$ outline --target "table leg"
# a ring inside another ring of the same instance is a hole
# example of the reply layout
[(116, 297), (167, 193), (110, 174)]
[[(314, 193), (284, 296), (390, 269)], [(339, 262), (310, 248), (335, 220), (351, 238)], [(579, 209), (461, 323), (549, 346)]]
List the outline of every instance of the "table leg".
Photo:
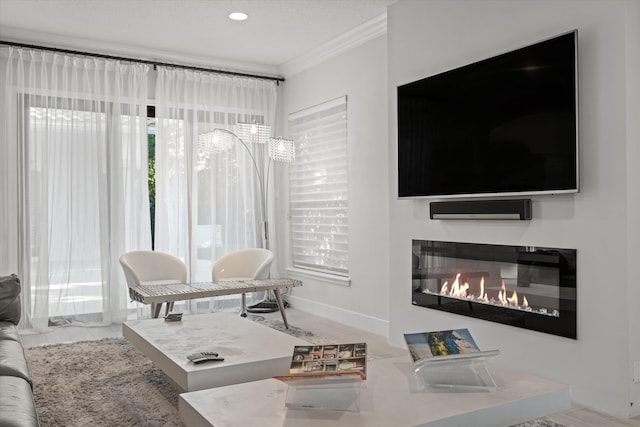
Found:
[(246, 318), (247, 316), (247, 312), (246, 295), (247, 294), (243, 293), (241, 295), (241, 312), (240, 316)]
[(162, 303), (151, 303), (151, 307), (152, 315), (153, 318), (158, 318), (162, 305)]
[(280, 291), (280, 290), (276, 288), (276, 289), (273, 290), (276, 300), (277, 303), (283, 319), (284, 324), (287, 329), (289, 329), (289, 327), (285, 312), (285, 308)]

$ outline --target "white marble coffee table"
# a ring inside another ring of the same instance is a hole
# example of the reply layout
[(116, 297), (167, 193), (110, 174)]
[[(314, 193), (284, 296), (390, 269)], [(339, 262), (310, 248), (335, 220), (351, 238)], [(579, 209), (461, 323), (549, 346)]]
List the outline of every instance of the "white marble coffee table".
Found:
[(269, 379), (213, 389), (181, 394), (179, 398), (179, 410), (182, 421), (189, 427), (244, 427), (248, 426), (291, 427), (387, 427), (391, 426), (454, 427), (464, 426), (485, 427), (509, 426), (568, 409), (571, 403), (570, 386), (492, 364), (488, 366), (498, 385), (497, 391), (476, 391), (449, 389), (418, 390), (412, 364), (408, 356), (376, 360), (369, 363), (366, 387), (362, 393), (359, 412), (348, 412), (301, 410), (285, 407), (287, 384), (275, 379)]
[[(221, 313), (182, 316), (182, 320), (177, 322), (167, 322), (162, 319), (148, 319), (123, 322), (123, 336), (150, 359), (182, 390), (189, 391), (259, 380), (288, 373), (294, 345), (308, 345), (309, 343), (233, 313)], [(225, 360), (221, 362), (207, 362), (195, 365), (187, 359), (187, 355), (202, 351), (218, 352)]]

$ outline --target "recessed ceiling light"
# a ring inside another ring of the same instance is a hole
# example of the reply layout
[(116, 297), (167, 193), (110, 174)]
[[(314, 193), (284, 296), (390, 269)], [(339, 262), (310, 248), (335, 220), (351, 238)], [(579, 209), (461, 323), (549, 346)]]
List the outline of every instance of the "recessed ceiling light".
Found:
[(245, 13), (241, 12), (234, 12), (229, 14), (229, 18), (233, 20), (242, 21), (247, 19), (248, 17), (249, 16)]

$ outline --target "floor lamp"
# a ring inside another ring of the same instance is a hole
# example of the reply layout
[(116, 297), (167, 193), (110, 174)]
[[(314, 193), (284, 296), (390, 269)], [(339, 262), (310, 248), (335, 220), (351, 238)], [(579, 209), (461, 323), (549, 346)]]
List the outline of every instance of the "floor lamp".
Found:
[[(295, 158), (295, 145), (293, 140), (277, 137), (271, 137), (271, 126), (252, 123), (237, 123), (234, 127), (234, 132), (225, 129), (217, 128), (209, 132), (199, 135), (198, 142), (199, 152), (207, 153), (227, 151), (231, 149), (236, 142), (240, 142), (250, 156), (259, 186), (260, 194), (260, 202), (263, 248), (270, 249), (268, 205), (268, 185), (271, 166), (273, 161), (284, 163), (292, 163)], [(268, 148), (268, 160), (266, 173), (262, 174), (254, 156), (248, 144), (257, 144)], [(247, 309), (251, 312), (270, 312), (279, 310), (277, 304), (274, 300), (273, 304), (269, 303), (258, 308), (257, 304)]]

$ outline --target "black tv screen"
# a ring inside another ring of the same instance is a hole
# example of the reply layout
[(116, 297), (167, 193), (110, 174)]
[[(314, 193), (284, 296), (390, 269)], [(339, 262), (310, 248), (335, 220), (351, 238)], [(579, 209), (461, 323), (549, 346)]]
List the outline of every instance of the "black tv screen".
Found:
[(398, 197), (457, 197), (534, 194), (574, 193), (579, 190), (577, 113), (577, 30), (487, 59), (397, 87), (398, 151)]

